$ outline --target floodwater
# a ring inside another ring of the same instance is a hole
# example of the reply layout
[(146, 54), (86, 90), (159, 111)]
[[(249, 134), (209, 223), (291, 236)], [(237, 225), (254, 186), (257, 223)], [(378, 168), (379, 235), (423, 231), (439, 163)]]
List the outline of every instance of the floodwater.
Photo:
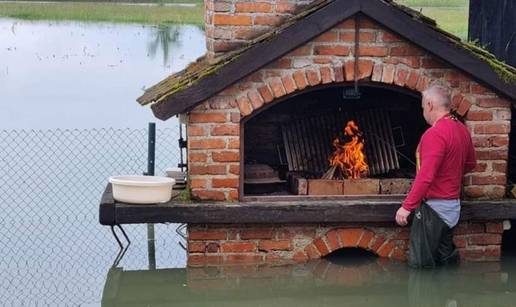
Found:
[(180, 70), (206, 52), (203, 29), (190, 25), (172, 26), (156, 26), (129, 24), (28, 21), (9, 19), (0, 19), (0, 129), (102, 128), (106, 127), (129, 128), (144, 128), (148, 121), (155, 121), (148, 107), (141, 107), (136, 101), (143, 91), (171, 74)]
[(378, 258), (364, 259), (355, 260), (335, 263), (324, 259), (297, 265), (234, 266), (180, 269), (128, 270), (122, 267), (114, 267), (109, 270), (102, 296), (102, 306), (282, 306), (336, 306), (365, 307), (390, 306), (394, 307), (407, 306), (449, 307), (464, 306), (516, 306), (516, 267), (514, 262), (492, 263), (469, 263), (453, 268), (445, 268), (433, 270), (410, 270), (404, 263), (387, 261)]
[[(204, 52), (204, 38), (201, 30), (193, 26), (159, 27), (97, 23), (72, 23), (34, 22), (0, 18), (0, 306), (332, 306), (516, 306), (516, 256), (506, 256), (502, 263), (467, 263), (457, 268), (428, 271), (411, 271), (403, 263), (359, 256), (341, 259), (321, 260), (298, 265), (233, 266), (200, 268), (186, 268), (186, 255), (179, 225), (155, 225), (155, 241), (148, 241), (146, 225), (124, 226), (132, 243), (122, 259), (116, 259), (118, 247), (109, 229), (98, 224), (98, 203), (108, 175), (142, 173), (146, 166), (146, 122), (153, 119), (148, 109), (140, 107), (135, 101), (144, 89), (188, 64)], [(163, 169), (178, 164), (179, 155), (175, 146), (178, 134), (173, 121), (158, 125), (156, 173), (163, 176)]]

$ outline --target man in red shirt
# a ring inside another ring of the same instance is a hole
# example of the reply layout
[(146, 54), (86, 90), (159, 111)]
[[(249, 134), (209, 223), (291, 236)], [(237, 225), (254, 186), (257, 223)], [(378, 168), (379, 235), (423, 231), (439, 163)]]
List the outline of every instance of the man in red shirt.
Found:
[(417, 174), (411, 189), (403, 203), (396, 213), (396, 222), (403, 227), (408, 224), (407, 217), (415, 210), (414, 218), (412, 223), (409, 256), (409, 264), (418, 267), (430, 267), (458, 259), (458, 253), (453, 243), (452, 229), (458, 223), (460, 212), (460, 195), (463, 175), (472, 170), (476, 164), (475, 152), (469, 132), (465, 126), (450, 113), (451, 100), (448, 90), (442, 86), (435, 85), (423, 92), (422, 99), (423, 114), (426, 121), (431, 126), (422, 136), (416, 153), (417, 167)]

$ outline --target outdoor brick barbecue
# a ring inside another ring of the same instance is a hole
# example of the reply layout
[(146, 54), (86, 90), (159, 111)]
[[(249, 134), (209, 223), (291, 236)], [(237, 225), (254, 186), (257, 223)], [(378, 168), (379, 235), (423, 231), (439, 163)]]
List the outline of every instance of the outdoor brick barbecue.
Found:
[[(385, 201), (400, 204), (415, 175), (414, 154), (419, 138), (427, 127), (421, 113), (421, 92), (437, 81), (451, 88), (454, 111), (470, 129), (477, 154), (478, 167), (464, 178), (463, 198), (480, 202), (484, 200), (502, 200), (507, 195), (509, 147), (511, 132), (511, 105), (515, 104), (516, 86), (506, 78), (516, 75), (513, 67), (497, 62), (501, 69), (496, 72), (479, 50), (436, 28), (433, 21), (412, 10), (389, 1), (376, 0), (358, 1), (276, 1), (258, 2), (205, 0), (208, 54), (182, 72), (168, 78), (147, 91), (138, 101), (143, 104), (151, 103), (156, 116), (164, 120), (179, 113), (187, 126), (188, 148), (188, 176), (192, 199), (199, 201), (268, 203), (272, 208), (275, 202), (297, 204), (336, 202), (371, 205)], [(394, 221), (360, 218), (358, 222), (346, 221), (325, 223), (306, 216), (302, 223), (278, 223), (272, 214), (267, 222), (243, 224), (236, 215), (231, 223), (218, 221), (188, 224), (188, 260), (190, 265), (245, 262), (284, 261), (303, 261), (324, 256), (342, 247), (359, 247), (384, 257), (404, 259), (408, 245), (408, 229), (395, 226)], [(474, 218), (457, 226), (455, 241), (465, 259), (499, 259), (504, 218), (489, 221)], [(360, 142), (366, 168), (349, 170), (349, 160), (342, 169), (329, 163), (330, 157), (336, 157), (336, 147), (342, 150), (353, 141)], [(351, 123), (357, 126), (350, 135), (344, 128)]]

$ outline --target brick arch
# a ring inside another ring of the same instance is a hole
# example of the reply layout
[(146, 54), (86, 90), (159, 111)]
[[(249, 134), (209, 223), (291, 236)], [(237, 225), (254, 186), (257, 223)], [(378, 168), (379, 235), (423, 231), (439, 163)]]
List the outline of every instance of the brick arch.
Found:
[[(321, 66), (285, 71), (279, 76), (268, 78), (259, 83), (255, 83), (236, 98), (236, 103), (241, 115), (241, 120), (246, 121), (268, 107), (281, 102), (295, 95), (315, 90), (325, 85), (340, 84), (354, 81), (354, 60), (345, 61), (342, 65)], [(424, 70), (416, 69), (406, 65), (377, 62), (370, 60), (359, 60), (359, 70), (358, 77), (359, 81), (365, 81), (371, 84), (377, 83), (385, 86), (407, 90), (420, 93), (429, 87), (432, 82), (442, 80), (437, 77), (426, 75)], [(458, 91), (452, 91), (452, 98), (455, 108), (466, 98)]]
[(332, 229), (322, 236), (315, 239), (304, 248), (303, 252), (307, 259), (317, 259), (326, 256), (335, 251), (344, 248), (361, 248), (377, 255), (381, 257), (402, 260), (406, 260), (406, 250), (408, 246), (408, 236), (404, 233), (400, 233), (388, 234), (365, 228), (340, 228), (338, 229)]

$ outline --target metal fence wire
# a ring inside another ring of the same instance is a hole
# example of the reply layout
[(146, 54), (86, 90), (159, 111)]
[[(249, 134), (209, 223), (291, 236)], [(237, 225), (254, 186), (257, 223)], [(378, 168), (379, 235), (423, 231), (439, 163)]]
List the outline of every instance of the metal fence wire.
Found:
[[(125, 174), (142, 174), (147, 168), (147, 129), (112, 129), (58, 130), (0, 130), (0, 271), (0, 304), (7, 306), (34, 306), (83, 305), (100, 301), (106, 275), (119, 248), (109, 230), (98, 223), (98, 205), (109, 176)], [(185, 267), (185, 253), (177, 244), (180, 239), (175, 232), (177, 225), (156, 225), (156, 262), (158, 267)], [(156, 175), (165, 175), (164, 169), (179, 164), (178, 128), (158, 128), (156, 132)], [(148, 265), (147, 252), (147, 229), (144, 224), (125, 227), (133, 242), (120, 265), (128, 269), (144, 268)]]

